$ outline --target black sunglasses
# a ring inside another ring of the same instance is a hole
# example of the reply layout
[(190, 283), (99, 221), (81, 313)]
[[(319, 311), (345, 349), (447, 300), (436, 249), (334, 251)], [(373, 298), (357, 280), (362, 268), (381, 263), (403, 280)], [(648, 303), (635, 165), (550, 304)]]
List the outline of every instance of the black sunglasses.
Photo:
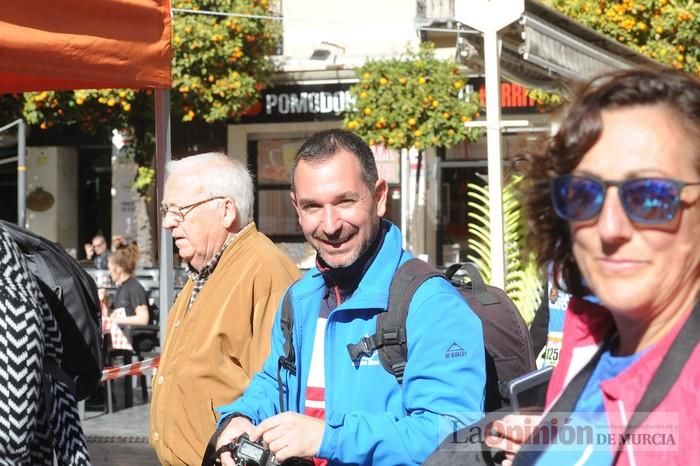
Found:
[(551, 196), (556, 213), (561, 218), (568, 221), (584, 221), (592, 219), (599, 214), (603, 206), (607, 189), (612, 186), (617, 187), (621, 203), (626, 214), (631, 221), (638, 224), (656, 225), (668, 223), (676, 217), (680, 203), (680, 193), (687, 186), (700, 185), (700, 182), (689, 183), (672, 179), (660, 178), (638, 178), (622, 181), (603, 180), (592, 176), (568, 175), (562, 175), (551, 178)]

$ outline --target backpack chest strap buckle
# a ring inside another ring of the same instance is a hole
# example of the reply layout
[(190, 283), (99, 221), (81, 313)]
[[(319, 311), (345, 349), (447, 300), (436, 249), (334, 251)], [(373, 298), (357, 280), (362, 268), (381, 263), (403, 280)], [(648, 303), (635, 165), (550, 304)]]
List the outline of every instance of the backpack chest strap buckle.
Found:
[(354, 344), (347, 344), (348, 352), (352, 361), (359, 361), (363, 357), (369, 357), (380, 345), (376, 340), (376, 334), (371, 336), (366, 336), (360, 339), (360, 341)]
[(385, 346), (406, 344), (406, 333), (405, 328), (395, 328), (393, 329), (386, 329), (379, 333), (371, 336), (366, 336), (360, 339), (360, 341), (354, 344), (348, 344), (347, 348), (350, 356), (353, 361), (357, 361), (362, 357), (370, 357), (374, 351)]

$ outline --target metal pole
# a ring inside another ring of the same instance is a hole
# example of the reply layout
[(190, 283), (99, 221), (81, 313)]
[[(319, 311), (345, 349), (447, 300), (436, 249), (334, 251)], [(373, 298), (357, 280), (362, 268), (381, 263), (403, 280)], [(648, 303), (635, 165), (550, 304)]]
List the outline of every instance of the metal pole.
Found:
[(18, 205), (18, 222), (17, 220), (18, 225), (24, 228), (26, 227), (26, 180), (27, 176), (26, 171), (26, 124), (21, 118), (18, 122)]
[[(165, 167), (171, 158), (170, 113), (170, 98), (169, 89), (155, 89), (155, 121), (156, 143), (156, 177), (157, 205), (162, 204), (165, 178)], [(170, 231), (162, 229), (162, 216), (157, 215), (159, 238), (159, 279), (160, 283), (159, 302), (160, 317), (159, 321), (160, 329), (160, 346), (162, 351), (166, 333), (168, 312), (173, 301), (173, 284), (174, 280), (173, 273), (172, 238)]]
[(504, 222), (503, 217), (501, 138), (500, 119), (501, 115), (500, 102), (500, 96), (498, 31), (494, 28), (484, 32), (484, 48), (486, 100), (487, 139), (488, 161), (489, 213), (490, 219), (491, 265), (491, 284), (505, 290)]
[(22, 227), (26, 227), (26, 172), (27, 168), (26, 163), (26, 123), (21, 119), (19, 119), (1, 128), (0, 131), (7, 129), (14, 125), (18, 125), (18, 133), (17, 137), (18, 143), (17, 166), (17, 224)]
[(409, 193), (410, 159), (409, 161), (410, 153), (409, 149), (402, 149), (400, 153), (400, 175), (401, 215), (402, 248), (408, 249), (407, 235), (409, 211)]
[(498, 31), (520, 18), (525, 9), (525, 0), (462, 0), (455, 3), (455, 19), (484, 33), (484, 69), (486, 88), (486, 104), (489, 199), (492, 285), (505, 289), (504, 224), (502, 198), (502, 171), (501, 148), (499, 53)]

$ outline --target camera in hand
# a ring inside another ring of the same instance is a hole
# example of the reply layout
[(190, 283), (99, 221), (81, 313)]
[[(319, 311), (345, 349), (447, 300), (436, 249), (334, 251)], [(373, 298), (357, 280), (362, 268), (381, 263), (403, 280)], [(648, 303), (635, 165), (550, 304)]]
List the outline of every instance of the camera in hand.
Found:
[(248, 435), (244, 433), (233, 443), (233, 447), (231, 451), (232, 456), (237, 466), (277, 466), (280, 464), (267, 448), (262, 444), (262, 440), (255, 442), (250, 441)]
[[(236, 440), (221, 447), (213, 454), (213, 464), (220, 464), (220, 455), (225, 452), (230, 452), (234, 462), (238, 466), (313, 466), (313, 459), (293, 457), (286, 460), (282, 463), (278, 461), (268, 448), (264, 446), (261, 439), (255, 442), (251, 441), (246, 433), (242, 433)], [(212, 461), (212, 457), (205, 454), (203, 465), (209, 465)]]

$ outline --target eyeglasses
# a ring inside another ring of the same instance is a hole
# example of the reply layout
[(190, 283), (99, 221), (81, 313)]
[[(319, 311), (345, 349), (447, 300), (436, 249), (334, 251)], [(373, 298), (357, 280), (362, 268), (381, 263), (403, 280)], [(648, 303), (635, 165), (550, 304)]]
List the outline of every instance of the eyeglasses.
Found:
[(550, 180), (552, 201), (557, 215), (566, 221), (586, 221), (594, 218), (601, 212), (607, 190), (611, 186), (617, 187), (621, 203), (626, 214), (631, 221), (638, 224), (655, 225), (667, 223), (673, 220), (677, 214), (680, 201), (680, 193), (686, 186), (700, 185), (700, 182), (691, 183), (665, 178), (637, 178), (624, 181), (603, 180), (595, 177), (574, 175), (563, 175), (554, 177)]
[(160, 207), (160, 212), (163, 219), (169, 214), (173, 215), (176, 221), (180, 222), (184, 221), (186, 215), (196, 208), (198, 206), (216, 199), (222, 199), (227, 196), (215, 196), (184, 206), (173, 206), (169, 207), (163, 203)]

